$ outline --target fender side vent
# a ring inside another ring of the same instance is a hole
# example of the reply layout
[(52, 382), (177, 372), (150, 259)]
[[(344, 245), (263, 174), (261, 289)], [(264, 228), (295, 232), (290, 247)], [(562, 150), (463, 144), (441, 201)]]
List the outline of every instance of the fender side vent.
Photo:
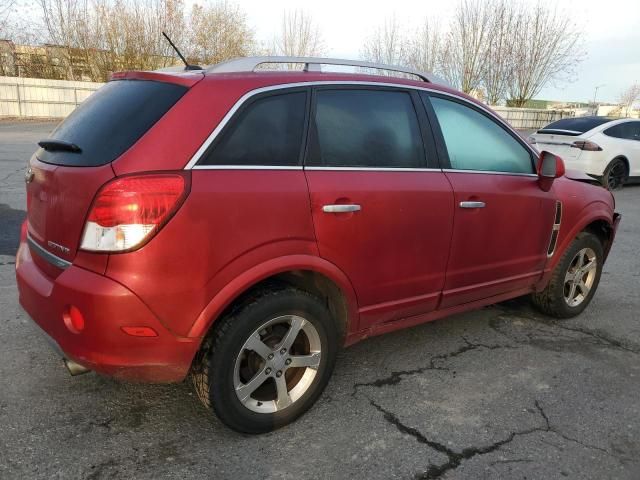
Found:
[(562, 215), (562, 203), (558, 201), (556, 203), (554, 222), (552, 229), (551, 236), (547, 252), (547, 256), (550, 257), (554, 254), (556, 246), (560, 228)]

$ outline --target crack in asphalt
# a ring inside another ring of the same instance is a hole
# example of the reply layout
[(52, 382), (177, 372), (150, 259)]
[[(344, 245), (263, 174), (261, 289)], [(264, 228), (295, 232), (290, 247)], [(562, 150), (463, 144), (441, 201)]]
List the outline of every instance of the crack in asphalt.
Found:
[[(514, 338), (502, 331), (500, 329), (496, 322), (505, 320), (504, 315), (508, 315), (523, 319), (532, 321), (552, 328), (556, 328), (574, 333), (578, 333), (590, 337), (596, 341), (598, 345), (610, 347), (636, 354), (640, 354), (640, 347), (632, 344), (615, 338), (599, 330), (592, 330), (576, 326), (570, 326), (560, 322), (536, 316), (527, 312), (513, 310), (496, 305), (495, 306), (501, 313), (489, 321), (489, 327), (498, 333), (518, 343), (523, 343)], [(526, 333), (527, 338), (532, 341), (532, 333)]]
[(481, 348), (489, 350), (504, 349), (514, 349), (518, 347), (510, 345), (488, 345), (481, 343), (472, 343), (464, 336), (461, 337), (465, 344), (454, 351), (442, 354), (432, 356), (429, 360), (429, 364), (426, 366), (408, 370), (396, 371), (392, 372), (391, 375), (370, 382), (360, 383), (355, 383), (353, 386), (352, 397), (356, 394), (359, 387), (367, 386), (380, 387), (397, 384), (406, 376), (423, 373), (430, 370), (443, 371), (450, 371), (449, 368), (435, 365), (436, 362), (443, 361), (456, 357), (467, 352)]
[[(459, 467), (462, 462), (479, 455), (484, 455), (492, 452), (511, 442), (517, 437), (537, 432), (543, 432), (548, 431), (546, 427), (534, 427), (519, 431), (512, 432), (505, 438), (485, 446), (474, 446), (466, 448), (460, 451), (456, 451), (441, 443), (429, 439), (418, 430), (403, 424), (396, 415), (380, 406), (371, 399), (369, 399), (371, 405), (383, 414), (384, 419), (393, 425), (402, 433), (410, 435), (417, 441), (447, 456), (447, 461), (438, 465), (430, 464), (426, 472), (416, 474), (415, 478), (421, 480), (432, 480), (441, 478), (444, 474)], [(538, 407), (537, 400), (535, 405)]]
[[(566, 441), (575, 443), (585, 448), (596, 450), (617, 459), (614, 454), (604, 448), (583, 442), (560, 431), (552, 425), (548, 416), (536, 398), (534, 402), (535, 409), (544, 422), (544, 425), (511, 432), (507, 437), (485, 446), (473, 446), (457, 451), (443, 444), (428, 438), (416, 428), (406, 425), (392, 412), (384, 408), (367, 395), (365, 395), (373, 407), (382, 414), (384, 419), (396, 427), (400, 432), (411, 436), (417, 441), (446, 456), (448, 461), (440, 464), (430, 464), (426, 471), (416, 474), (415, 478), (421, 480), (428, 480), (439, 479), (448, 472), (459, 467), (463, 461), (468, 460), (474, 457), (494, 452), (518, 437), (540, 432), (554, 434)], [(395, 371), (389, 375), (370, 382), (353, 384), (352, 397), (357, 394), (359, 388), (369, 386), (378, 388), (397, 384), (406, 376), (423, 373), (430, 370), (449, 371), (451, 369), (437, 364), (471, 351), (479, 349), (495, 350), (500, 349), (514, 349), (518, 346), (501, 344), (491, 345), (471, 342), (465, 336), (461, 336), (465, 344), (455, 350), (450, 352), (432, 356), (427, 366), (409, 370)], [(523, 317), (552, 327), (557, 326), (566, 330), (592, 336), (598, 339), (600, 345), (604, 342), (608, 345), (637, 353), (633, 350), (620, 344), (617, 340), (591, 332), (552, 323), (547, 323), (534, 317)], [(520, 344), (527, 344), (513, 338), (498, 329), (497, 325), (491, 325), (492, 329), (514, 342)], [(527, 462), (532, 461), (527, 459), (506, 460), (501, 463), (514, 462)], [(494, 320), (503, 320), (502, 314)], [(526, 336), (532, 342), (531, 333)]]
[(0, 262), (0, 266), (15, 265), (16, 262), (14, 261), (10, 261), (6, 262)]
[(26, 165), (22, 167), (5, 175), (4, 177), (0, 178), (0, 183), (6, 184), (8, 179), (14, 175), (15, 175), (20, 172), (25, 170), (26, 169)]
[[(367, 397), (371, 406), (381, 413), (386, 421), (396, 427), (400, 432), (411, 436), (418, 442), (426, 445), (434, 450), (447, 456), (447, 461), (440, 464), (430, 464), (426, 471), (418, 473), (413, 477), (419, 480), (433, 480), (441, 478), (448, 472), (457, 469), (461, 463), (474, 457), (491, 453), (510, 443), (518, 437), (540, 432), (554, 434), (568, 441), (574, 442), (586, 448), (597, 450), (616, 458), (612, 453), (600, 447), (584, 443), (560, 432), (552, 426), (547, 415), (538, 400), (533, 400), (537, 412), (544, 421), (544, 425), (512, 432), (505, 438), (484, 446), (473, 446), (457, 451), (439, 442), (428, 438), (416, 428), (406, 425), (392, 412), (379, 405), (371, 398)], [(498, 460), (490, 464), (503, 463), (528, 462), (533, 461), (528, 459)]]

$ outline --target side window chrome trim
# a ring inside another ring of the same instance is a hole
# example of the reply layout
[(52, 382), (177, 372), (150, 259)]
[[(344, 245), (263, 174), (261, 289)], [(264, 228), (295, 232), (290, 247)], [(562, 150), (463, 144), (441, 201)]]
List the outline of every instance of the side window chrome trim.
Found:
[(400, 167), (396, 168), (390, 167), (349, 167), (327, 166), (305, 166), (304, 169), (310, 171), (366, 171), (399, 172), (442, 172), (442, 169), (430, 168), (404, 168)]
[(518, 176), (533, 177), (537, 178), (538, 174), (528, 173), (509, 172), (495, 171), (473, 170), (453, 169), (443, 169), (442, 171), (446, 172), (455, 173), (469, 173), (482, 174), (501, 175)]
[[(385, 82), (355, 81), (313, 81), (309, 82), (300, 82), (272, 85), (255, 89), (244, 94), (231, 108), (212, 132), (194, 154), (184, 168), (186, 170), (203, 167), (195, 165), (234, 115), (242, 106), (250, 98), (259, 94), (276, 90), (290, 89), (304, 87), (325, 86), (359, 86), (388, 87), (406, 90), (424, 91), (457, 99), (470, 106), (481, 109), (491, 117), (502, 125), (518, 138), (522, 139), (522, 143), (536, 158), (539, 153), (520, 136), (520, 134), (503, 119), (483, 105), (474, 103), (459, 95), (431, 88)], [(243, 166), (233, 168), (241, 169)]]
[(195, 165), (190, 169), (197, 170), (301, 170), (304, 168), (301, 166), (279, 166), (275, 165), (271, 166), (249, 165)]

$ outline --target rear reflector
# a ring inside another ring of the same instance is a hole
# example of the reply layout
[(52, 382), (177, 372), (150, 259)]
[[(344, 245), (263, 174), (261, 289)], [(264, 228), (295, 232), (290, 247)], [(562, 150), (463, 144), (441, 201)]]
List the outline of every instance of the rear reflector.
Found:
[(72, 332), (77, 334), (84, 330), (85, 325), (85, 321), (83, 316), (79, 309), (72, 305), (68, 305), (70, 306), (66, 306), (63, 312), (63, 320), (67, 328)]
[(140, 326), (137, 327), (133, 326), (124, 326), (120, 328), (123, 332), (129, 335), (139, 337), (156, 337), (158, 336), (157, 332), (150, 327)]
[(121, 252), (139, 248), (151, 238), (171, 217), (181, 205), (188, 192), (189, 180), (186, 172), (172, 174), (153, 174), (125, 177), (111, 181), (99, 191), (94, 201), (86, 222), (81, 245), (81, 249), (89, 251), (114, 252)]

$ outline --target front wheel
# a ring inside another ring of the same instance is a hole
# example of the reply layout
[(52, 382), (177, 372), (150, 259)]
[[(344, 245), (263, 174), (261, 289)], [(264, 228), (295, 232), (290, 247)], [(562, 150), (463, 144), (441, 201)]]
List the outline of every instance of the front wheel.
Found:
[(574, 240), (567, 249), (555, 268), (549, 283), (543, 291), (532, 295), (532, 303), (545, 314), (558, 318), (569, 318), (580, 314), (590, 302), (593, 297), (598, 286), (602, 270), (604, 256), (603, 249), (600, 239), (592, 233), (582, 232)]
[(212, 408), (223, 423), (235, 430), (246, 433), (264, 433), (291, 422), (311, 407), (323, 391), (331, 375), (335, 361), (338, 342), (337, 327), (327, 307), (315, 296), (293, 288), (264, 292), (221, 320), (203, 346), (195, 365), (192, 377), (197, 394), (205, 405)]

